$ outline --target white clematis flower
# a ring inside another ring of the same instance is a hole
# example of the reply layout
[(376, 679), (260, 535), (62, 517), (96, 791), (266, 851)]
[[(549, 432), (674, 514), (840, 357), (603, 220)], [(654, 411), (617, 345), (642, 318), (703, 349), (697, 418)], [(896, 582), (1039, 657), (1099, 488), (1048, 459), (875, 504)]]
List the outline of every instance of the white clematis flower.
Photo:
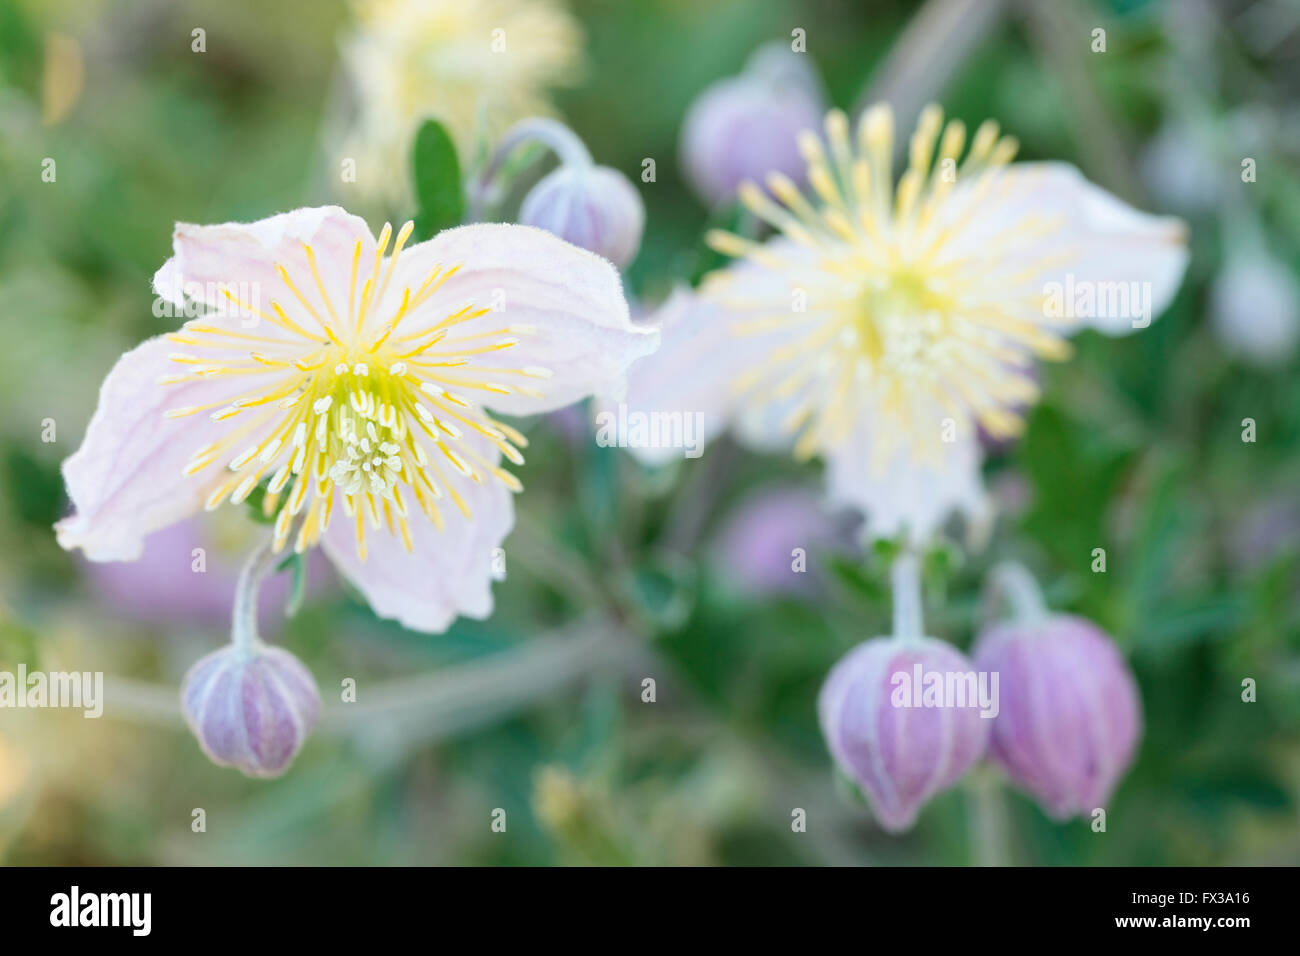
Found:
[[(988, 509), (979, 477), (978, 424), (995, 437), (1016, 435), (1023, 426), (1020, 410), (1037, 398), (1038, 385), (1027, 371), (1036, 359), (1062, 359), (1070, 353), (1064, 336), (1086, 326), (1114, 335), (1141, 327), (1166, 307), (1180, 283), (1187, 257), (1181, 221), (1144, 215), (1087, 182), (1074, 168), (1060, 164), (1010, 164), (1018, 145), (987, 121), (974, 135), (968, 151), (962, 122), (943, 123), (939, 107), (926, 107), (910, 143), (908, 168), (893, 187), (894, 122), (888, 107), (876, 106), (862, 115), (853, 143), (846, 115), (832, 110), (825, 123), (826, 144), (809, 130), (799, 139), (814, 197), (808, 198), (781, 172), (766, 177), (767, 192), (750, 182), (739, 189), (740, 201), (779, 233), (763, 243), (715, 230), (709, 244), (740, 261), (707, 277), (697, 295), (678, 293), (659, 312), (664, 349), (635, 368), (629, 383), (629, 411), (699, 412), (707, 437), (730, 421), (751, 442), (792, 447), (797, 458), (823, 457), (832, 497), (866, 512), (871, 534), (929, 536), (953, 510), (983, 520)], [(647, 460), (664, 457), (657, 449), (638, 453)]]
[(342, 42), (342, 61), (356, 101), (356, 111), (343, 135), (340, 154), (357, 162), (357, 186), (366, 194), (397, 201), (404, 198), (413, 137), (421, 121), (431, 118), (441, 121), (452, 135), (462, 159), (468, 162), (481, 142), (492, 142), (519, 119), (553, 113), (547, 89), (572, 84), (582, 58), (582, 30), (561, 1), (545, 0), (354, 0), (355, 26)]
[(136, 559), (148, 534), (204, 509), (242, 501), (259, 485), (266, 487), (265, 511), (275, 515), (274, 548), (304, 550), (318, 543), (379, 613), (422, 631), (442, 631), (459, 613), (481, 618), (491, 612), (491, 556), (513, 523), (512, 493), (522, 486), (500, 459), (520, 465), (525, 437), (493, 413), (530, 414), (555, 409), (593, 393), (620, 389), (627, 364), (657, 347), (657, 333), (631, 324), (618, 273), (604, 260), (529, 226), (482, 224), (453, 229), (406, 249), (411, 223), (396, 233), (387, 225), (376, 242), (365, 222), (337, 207), (300, 209), (250, 224), (177, 225), (173, 255), (154, 278), (157, 293), (179, 307), (195, 299), (211, 311), (124, 354), (106, 380), (83, 443), (62, 468), (75, 513), (56, 525), (60, 543), (98, 561)]

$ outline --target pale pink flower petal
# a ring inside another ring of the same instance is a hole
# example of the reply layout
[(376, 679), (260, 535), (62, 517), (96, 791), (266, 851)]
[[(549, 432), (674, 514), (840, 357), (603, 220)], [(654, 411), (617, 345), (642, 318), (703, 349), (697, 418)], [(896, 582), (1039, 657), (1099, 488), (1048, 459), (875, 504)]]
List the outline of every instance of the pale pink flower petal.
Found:
[[(989, 263), (994, 252), (1000, 261), (985, 278), (1006, 274), (1007, 284), (989, 284), (1001, 303), (1021, 303), (1025, 309), (1023, 318), (1067, 334), (1086, 327), (1112, 335), (1127, 334), (1150, 323), (1168, 306), (1179, 286), (1187, 264), (1186, 227), (1179, 219), (1142, 213), (1087, 180), (1075, 167), (1061, 163), (1019, 163), (957, 188), (941, 209), (938, 227), (956, 226), (932, 265), (939, 270), (970, 260)], [(1044, 295), (1056, 295), (1066, 308), (1063, 317), (1051, 316), (1033, 300)], [(1023, 295), (1015, 295), (1015, 286), (1023, 287)]]
[(491, 590), (495, 564), (503, 558), (495, 552), (514, 524), (513, 494), (499, 483), (488, 478), (481, 483), (457, 481), (454, 487), (471, 512), (467, 519), (448, 498), (439, 502), (445, 525), (442, 531), (426, 520), (410, 521), (413, 551), (408, 552), (399, 536), (365, 526), (366, 555), (363, 561), (358, 554), (354, 520), (343, 514), (340, 501), (335, 507), (335, 515), (320, 543), (339, 571), (360, 591), (378, 616), (393, 619), (414, 630), (433, 633), (444, 631), (459, 615), (481, 619), (490, 615), (493, 605)]
[(148, 340), (121, 357), (101, 387), (99, 402), (80, 448), (63, 463), (63, 475), (75, 513), (55, 525), (60, 545), (67, 549), (82, 548), (91, 561), (132, 560), (140, 557), (146, 535), (200, 511), (212, 481), (183, 474), (184, 466), (197, 449), (229, 432), (229, 425), (212, 422), (205, 413), (177, 419), (164, 419), (165, 410), (183, 406), (216, 403), (248, 385), (219, 378), (161, 386), (157, 379), (178, 369), (168, 356), (178, 347), (161, 337)]
[(623, 390), (628, 363), (655, 350), (660, 339), (656, 328), (631, 322), (618, 271), (605, 260), (534, 227), (505, 224), (477, 224), (448, 230), (404, 252), (386, 294), (388, 302), (379, 314), (396, 312), (405, 289), (419, 290), (435, 266), (458, 269), (431, 297), (402, 320), (401, 332), (408, 337), (437, 324), (470, 303), (487, 314), (454, 325), (438, 351), (446, 355), (452, 341), (477, 337), (465, 343), (466, 349), (514, 339), (517, 344), (470, 358), (470, 365), (506, 369), (482, 375), (512, 389), (510, 394), (480, 393), (472, 396), (486, 407), (505, 414), (526, 415), (553, 410), (593, 394), (618, 394)]
[[(733, 398), (729, 393), (732, 375), (740, 373), (744, 359), (739, 350), (731, 347), (727, 314), (683, 287), (678, 289), (646, 321), (661, 333), (661, 346), (654, 354), (636, 362), (629, 371), (626, 393), (618, 401), (603, 401), (597, 415), (598, 439), (614, 442), (627, 439), (622, 426), (633, 416), (672, 414), (700, 416), (699, 448), (712, 441), (726, 428), (733, 410)], [(687, 449), (631, 444), (628, 451), (647, 464), (659, 464), (682, 457)], [(600, 437), (602, 428), (609, 428), (608, 439)]]
[[(764, 303), (771, 299), (791, 301), (784, 279), (743, 260), (711, 275), (699, 293), (680, 286), (646, 321), (660, 331), (659, 350), (637, 362), (629, 369), (626, 395), (618, 402), (605, 402), (601, 410), (610, 413), (616, 436), (622, 436), (622, 424), (635, 415), (674, 414), (699, 415), (701, 448), (733, 424), (746, 445), (765, 451), (788, 448), (792, 435), (780, 428), (780, 419), (794, 399), (773, 405), (753, 402), (753, 396), (738, 386), (749, 371), (761, 366), (774, 351), (798, 336), (800, 330), (760, 321), (774, 310), (757, 308), (752, 315), (728, 303), (727, 297), (735, 293)], [(628, 445), (629, 451), (647, 464), (659, 464), (682, 457), (687, 449)], [(772, 254), (800, 263), (808, 260), (807, 252), (779, 238), (768, 244)]]
[(925, 541), (953, 514), (963, 516), (973, 529), (980, 529), (989, 516), (990, 505), (982, 483), (978, 441), (971, 435), (956, 434), (954, 442), (935, 441), (929, 457), (919, 457), (904, 447), (878, 464), (871, 460), (870, 422), (862, 421), (848, 442), (826, 453), (828, 494), (833, 502), (854, 507), (865, 514), (867, 537), (892, 537), (905, 532), (912, 541)]
[(311, 277), (310, 263), (304, 245), (310, 246), (323, 284), (332, 303), (346, 303), (356, 244), (361, 241), (360, 271), (363, 277), (368, 274), (376, 244), (365, 221), (336, 206), (297, 209), (252, 223), (230, 223), (214, 225), (176, 224), (173, 241), (174, 254), (154, 276), (155, 291), (176, 306), (183, 305), (186, 293), (216, 311), (211, 324), (221, 325), (233, 322), (244, 329), (256, 321), (259, 334), (292, 338), (291, 334), (245, 310), (232, 318), (229, 313), (237, 310), (222, 291), (223, 286), (240, 297), (244, 304), (270, 314), (273, 299), (294, 316), (302, 316), (305, 311), (279, 275), (276, 264), (284, 265), (296, 287), (323, 319), (331, 318)]

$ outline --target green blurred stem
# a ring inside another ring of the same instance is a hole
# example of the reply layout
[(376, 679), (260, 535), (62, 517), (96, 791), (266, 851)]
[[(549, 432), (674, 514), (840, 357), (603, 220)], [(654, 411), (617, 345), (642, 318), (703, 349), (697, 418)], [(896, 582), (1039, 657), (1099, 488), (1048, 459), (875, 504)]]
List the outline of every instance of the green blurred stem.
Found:
[(1009, 830), (1002, 782), (997, 773), (988, 768), (980, 768), (970, 775), (966, 788), (970, 810), (969, 823), (973, 861), (978, 866), (1007, 866), (1010, 862), (1008, 835)]
[(1093, 14), (1089, 6), (1074, 0), (1057, 0), (1048, 4), (1037, 0), (1020, 0), (1017, 7), (1027, 20), (1029, 37), (1045, 71), (1057, 78), (1071, 107), (1065, 114), (1072, 124), (1081, 156), (1081, 165), (1090, 178), (1119, 195), (1133, 201), (1139, 198), (1140, 188), (1127, 143), (1131, 133), (1107, 107), (1097, 89), (1096, 70), (1087, 46), (1080, 38), (1086, 38), (1093, 23)]
[[(951, 80), (1002, 19), (1006, 0), (929, 0), (916, 13), (896, 40), (854, 105), (855, 114), (878, 102), (892, 103), (900, 127), (908, 126), (926, 102), (938, 98)], [(899, 136), (895, 150), (900, 156), (906, 148), (907, 138)]]
[(520, 146), (528, 142), (538, 143), (550, 149), (559, 159), (563, 166), (584, 170), (592, 167), (593, 161), (589, 151), (580, 138), (562, 123), (549, 118), (533, 117), (518, 122), (503, 135), (486, 167), (470, 188), (470, 221), (479, 221), (488, 206), (499, 199), (500, 184), (496, 181), (510, 155)]
[(683, 554), (690, 554), (700, 539), (710, 519), (716, 514), (722, 496), (726, 494), (730, 475), (740, 458), (740, 449), (731, 439), (723, 437), (711, 447), (701, 467), (692, 470), (691, 483), (677, 495), (672, 510), (668, 516), (660, 542), (664, 548)]
[(640, 650), (642, 643), (616, 623), (603, 617), (579, 623), (566, 631), (536, 637), (507, 652), (410, 678), (390, 681), (358, 690), (358, 702), (326, 708), (322, 721), (322, 729), (346, 734), (365, 724), (382, 726), (384, 733), (399, 732), (402, 743), (431, 742), (476, 727), (487, 725), (548, 697), (591, 674), (626, 665)]
[[(360, 685), (357, 703), (338, 703), (325, 707), (321, 723), (322, 732), (345, 737), (376, 727), (400, 744), (436, 740), (497, 721), (550, 695), (593, 673), (629, 664), (642, 649), (642, 642), (616, 622), (601, 618), (582, 622), (569, 629), (542, 635), (510, 651), (413, 677)], [(145, 723), (181, 726), (183, 722), (175, 689), (108, 674), (105, 680), (106, 716)]]
[(989, 618), (992, 619), (998, 603), (1004, 599), (1009, 606), (1017, 623), (1035, 623), (1048, 616), (1049, 611), (1036, 580), (1025, 566), (1015, 561), (1006, 561), (995, 566), (991, 572), (985, 587), (985, 600)]

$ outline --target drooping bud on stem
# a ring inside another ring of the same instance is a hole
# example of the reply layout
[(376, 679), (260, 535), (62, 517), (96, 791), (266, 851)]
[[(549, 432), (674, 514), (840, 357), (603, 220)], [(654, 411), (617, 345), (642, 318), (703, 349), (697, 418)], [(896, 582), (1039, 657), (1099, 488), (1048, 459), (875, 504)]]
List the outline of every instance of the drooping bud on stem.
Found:
[(524, 198), (517, 221), (546, 230), (575, 245), (607, 258), (620, 268), (627, 265), (638, 252), (645, 219), (644, 204), (637, 190), (624, 174), (610, 167), (596, 165), (582, 140), (560, 122), (536, 117), (517, 124), (505, 135), (479, 182), (478, 193), (480, 202), (495, 194), (495, 180), (507, 157), (523, 142), (539, 142), (555, 152), (562, 164), (537, 182)]
[(200, 659), (185, 676), (181, 691), (182, 710), (188, 723), (208, 758), (219, 765), (236, 767), (249, 776), (270, 777), (281, 775), (289, 766), (316, 722), (321, 704), (314, 679), (302, 663), (288, 651), (265, 644), (257, 635), (256, 600), (258, 587), (276, 559), (268, 540), (256, 549), (244, 567), (237, 588), (232, 619), (232, 643)]
[[(899, 832), (912, 827), (921, 806), (937, 793), (955, 783), (984, 752), (990, 723), (982, 718), (978, 692), (965, 693), (977, 680), (970, 662), (957, 649), (923, 633), (919, 556), (907, 551), (896, 560), (890, 574), (894, 597), (894, 636), (875, 638), (860, 644), (835, 665), (822, 688), (818, 703), (821, 728), (835, 763), (858, 784), (885, 830)], [(963, 687), (961, 701), (948, 696), (947, 687)]]
[(1001, 706), (993, 725), (990, 755), (1016, 785), (1037, 799), (1052, 818), (1064, 819), (1102, 808), (1131, 762), (1141, 733), (1141, 703), (1136, 682), (1122, 655), (1105, 633), (1084, 618), (1049, 612), (1030, 573), (1018, 564), (1003, 564), (994, 570), (989, 586), (990, 595), (1004, 594), (1013, 610), (1012, 619), (985, 627), (976, 641), (974, 654), (978, 668), (1000, 674)]

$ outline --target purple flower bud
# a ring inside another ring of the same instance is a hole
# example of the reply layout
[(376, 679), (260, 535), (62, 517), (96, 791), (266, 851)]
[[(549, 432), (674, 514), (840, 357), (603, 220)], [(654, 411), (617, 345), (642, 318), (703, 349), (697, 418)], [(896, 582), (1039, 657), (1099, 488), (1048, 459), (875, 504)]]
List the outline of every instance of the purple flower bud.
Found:
[(216, 764), (235, 767), (251, 777), (273, 777), (282, 774), (288, 767), (316, 722), (320, 706), (319, 694), (311, 674), (300, 661), (287, 651), (255, 641), (243, 648), (233, 644), (203, 657), (186, 673), (181, 690), (182, 708), (188, 723), (205, 753)]
[(1105, 806), (1116, 784), (1131, 763), (1141, 731), (1141, 705), (1137, 685), (1123, 657), (1106, 634), (1085, 619), (1067, 615), (1047, 615), (988, 626), (978, 638), (974, 654), (979, 669), (1000, 673), (1001, 709), (993, 724), (990, 754), (1016, 784), (1037, 799), (1051, 817), (1061, 820)]
[(979, 681), (969, 660), (946, 642), (926, 637), (880, 637), (861, 643), (835, 665), (822, 688), (818, 703), (820, 723), (831, 754), (838, 766), (857, 782), (885, 830), (898, 833), (911, 827), (922, 804), (957, 781), (984, 752), (993, 720), (982, 717), (977, 692), (961, 702), (942, 692), (931, 698), (924, 693), (928, 675), (938, 674), (946, 685), (968, 688)]
[(784, 42), (761, 47), (750, 58), (742, 74), (724, 79), (708, 87), (692, 104), (685, 117), (681, 137), (680, 160), (686, 180), (707, 203), (714, 204), (732, 197), (740, 183), (749, 179), (761, 185), (769, 172), (781, 172), (798, 184), (805, 180), (806, 164), (796, 144), (799, 132), (820, 127), (824, 110), (824, 100), (819, 81), (802, 54), (794, 53)]
[(1224, 268), (1214, 281), (1210, 294), (1210, 314), (1214, 332), (1227, 351), (1260, 368), (1279, 368), (1289, 362), (1300, 344), (1300, 288), (1288, 267), (1259, 244), (1243, 241), (1238, 244), (1249, 247), (1229, 256)]
[(782, 486), (763, 489), (743, 500), (719, 531), (716, 548), (718, 558), (726, 567), (729, 577), (744, 591), (767, 596), (785, 595), (808, 596), (817, 592), (819, 584), (819, 565), (824, 554), (849, 553), (852, 549), (852, 521), (857, 516), (836, 514), (827, 509), (813, 491), (800, 486)]
[[(1224, 186), (1230, 179), (1223, 175), (1222, 164), (1213, 151), (1214, 134), (1209, 129), (1199, 129), (1191, 122), (1167, 121), (1147, 145), (1139, 160), (1139, 172), (1154, 198), (1162, 205), (1187, 212), (1202, 212), (1211, 209), (1224, 198), (1228, 191)], [(1242, 155), (1255, 155), (1244, 151)]]
[(542, 228), (573, 244), (602, 256), (621, 268), (627, 265), (639, 250), (645, 219), (644, 203), (637, 189), (621, 172), (608, 167), (576, 163), (562, 165), (537, 182), (523, 200), (519, 219), (521, 223)]

